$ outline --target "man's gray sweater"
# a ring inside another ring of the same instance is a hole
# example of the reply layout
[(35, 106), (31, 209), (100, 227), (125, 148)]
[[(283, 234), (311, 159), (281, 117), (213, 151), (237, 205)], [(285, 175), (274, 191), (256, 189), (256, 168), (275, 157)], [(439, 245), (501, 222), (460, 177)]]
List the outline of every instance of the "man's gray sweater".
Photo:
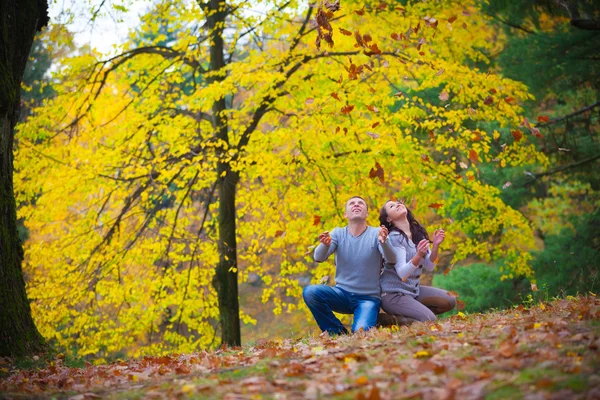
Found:
[(333, 253), (335, 253), (336, 276), (335, 275), (336, 286), (354, 294), (367, 295), (380, 298), (380, 288), (379, 281), (381, 268), (383, 264), (383, 258), (388, 263), (394, 264), (396, 260), (395, 251), (388, 239), (383, 245), (378, 241), (379, 228), (369, 227), (357, 238), (350, 233), (348, 226), (341, 228), (335, 228), (330, 234), (332, 240), (329, 247), (319, 244), (314, 252), (314, 261), (323, 262)]

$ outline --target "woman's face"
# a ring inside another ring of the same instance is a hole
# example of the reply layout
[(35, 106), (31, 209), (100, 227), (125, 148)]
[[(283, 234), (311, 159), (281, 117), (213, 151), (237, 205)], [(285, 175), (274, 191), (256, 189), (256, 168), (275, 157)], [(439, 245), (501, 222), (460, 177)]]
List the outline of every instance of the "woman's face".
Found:
[(385, 208), (387, 213), (387, 219), (389, 222), (405, 218), (407, 213), (407, 210), (402, 200), (398, 201), (389, 201), (385, 204)]

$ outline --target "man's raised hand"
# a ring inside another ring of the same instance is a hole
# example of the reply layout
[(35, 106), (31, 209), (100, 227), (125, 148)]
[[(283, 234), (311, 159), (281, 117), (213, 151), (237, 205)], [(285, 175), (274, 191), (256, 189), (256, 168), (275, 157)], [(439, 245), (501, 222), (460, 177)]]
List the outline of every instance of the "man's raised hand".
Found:
[(388, 229), (383, 225), (381, 225), (381, 229), (380, 227), (378, 238), (380, 243), (385, 243), (389, 233)]
[(332, 240), (330, 235), (328, 231), (321, 233), (318, 237), (319, 241), (323, 244), (328, 247), (330, 246)]

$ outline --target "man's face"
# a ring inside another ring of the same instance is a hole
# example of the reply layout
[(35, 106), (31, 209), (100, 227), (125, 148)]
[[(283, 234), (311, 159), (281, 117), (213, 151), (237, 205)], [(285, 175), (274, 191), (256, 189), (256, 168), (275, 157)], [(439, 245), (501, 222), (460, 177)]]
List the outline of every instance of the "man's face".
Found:
[(354, 197), (349, 200), (346, 204), (345, 217), (350, 221), (365, 221), (367, 217), (368, 211), (367, 205), (364, 200), (360, 198)]

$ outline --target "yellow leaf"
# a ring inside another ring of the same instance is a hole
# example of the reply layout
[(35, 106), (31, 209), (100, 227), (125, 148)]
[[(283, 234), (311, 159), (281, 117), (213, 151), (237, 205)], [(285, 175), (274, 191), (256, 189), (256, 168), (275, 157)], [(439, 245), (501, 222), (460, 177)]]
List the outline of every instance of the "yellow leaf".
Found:
[(420, 350), (422, 351), (419, 351), (414, 354), (414, 358), (427, 358), (432, 356), (433, 355), (429, 352), (425, 350)]

